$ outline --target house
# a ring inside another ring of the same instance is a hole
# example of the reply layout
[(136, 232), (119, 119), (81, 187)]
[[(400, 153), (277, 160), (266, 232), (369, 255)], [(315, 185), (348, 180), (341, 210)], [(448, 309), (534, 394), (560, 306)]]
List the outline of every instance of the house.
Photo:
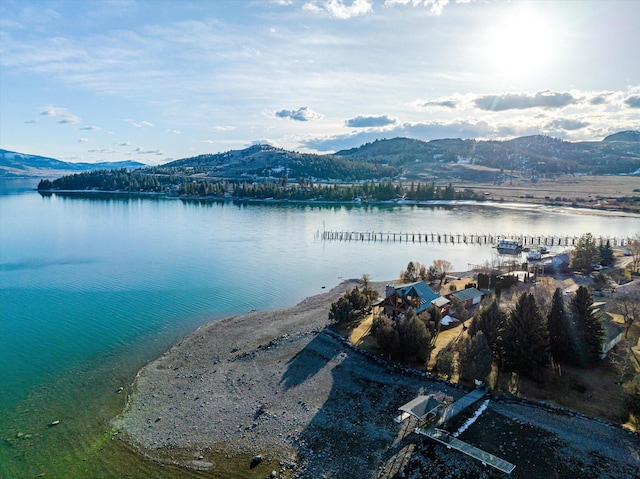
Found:
[(423, 281), (394, 286), (387, 284), (385, 298), (376, 305), (383, 309), (387, 316), (394, 318), (407, 313), (411, 308), (417, 315), (425, 311), (433, 304), (449, 304), (440, 300), (441, 296), (435, 292)]
[(601, 346), (600, 359), (604, 359), (606, 357), (610, 350), (622, 340), (624, 328), (620, 325), (610, 320), (605, 319), (603, 325), (605, 332), (605, 337)]
[(603, 323), (602, 323), (605, 333), (603, 342), (601, 346), (600, 359), (604, 359), (614, 346), (618, 344), (622, 339), (624, 330), (623, 326), (614, 322), (612, 316), (611, 316), (603, 310), (606, 303), (604, 302), (594, 302), (593, 305), (594, 310), (601, 315), (603, 319)]
[(462, 302), (465, 308), (469, 308), (480, 303), (481, 300), (486, 296), (487, 292), (481, 291), (474, 287), (470, 287), (463, 290), (453, 292), (448, 295), (449, 299), (455, 298)]

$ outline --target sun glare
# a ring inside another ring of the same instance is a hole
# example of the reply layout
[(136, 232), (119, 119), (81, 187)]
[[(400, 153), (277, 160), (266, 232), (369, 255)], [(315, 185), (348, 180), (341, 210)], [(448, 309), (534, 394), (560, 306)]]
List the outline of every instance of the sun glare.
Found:
[(552, 35), (552, 27), (541, 17), (534, 12), (528, 11), (521, 11), (503, 18), (491, 27), (488, 36), (489, 40), (486, 49), (490, 64), (496, 72), (510, 77), (530, 74), (544, 67), (552, 53), (553, 42)]

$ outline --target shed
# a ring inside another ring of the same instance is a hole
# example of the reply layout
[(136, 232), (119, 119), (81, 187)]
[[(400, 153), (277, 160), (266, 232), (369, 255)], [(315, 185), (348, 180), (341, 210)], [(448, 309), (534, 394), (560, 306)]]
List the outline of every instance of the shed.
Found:
[(420, 423), (426, 419), (435, 417), (437, 412), (441, 405), (440, 401), (437, 400), (434, 395), (421, 395), (397, 409), (405, 413), (398, 417), (404, 420), (410, 415), (416, 417)]
[(477, 304), (481, 301), (484, 296), (484, 293), (476, 288), (473, 287), (454, 292), (449, 295), (449, 297), (454, 297), (461, 301), (464, 305), (466, 309)]

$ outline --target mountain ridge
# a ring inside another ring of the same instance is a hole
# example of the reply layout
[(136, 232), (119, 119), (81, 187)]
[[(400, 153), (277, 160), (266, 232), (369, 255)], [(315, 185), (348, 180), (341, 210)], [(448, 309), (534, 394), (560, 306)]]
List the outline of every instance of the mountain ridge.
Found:
[[(448, 138), (427, 141), (403, 137), (376, 140), (358, 147), (329, 154), (301, 153), (263, 144), (249, 146), (245, 149), (206, 154), (176, 160), (157, 166), (149, 166), (143, 169), (152, 174), (179, 174), (185, 176), (205, 174), (209, 177), (254, 180), (258, 178), (308, 178), (322, 180), (357, 181), (402, 178), (414, 179), (464, 177), (479, 173), (477, 167), (501, 171), (518, 171), (534, 177), (544, 175), (581, 174), (599, 175), (608, 174), (628, 175), (640, 172), (640, 131), (628, 130), (610, 135), (600, 141), (571, 142), (543, 135), (533, 135), (504, 140), (484, 140)], [(51, 176), (98, 169), (141, 168), (147, 166), (139, 162), (67, 163), (55, 159), (0, 150), (0, 176)]]
[(0, 177), (43, 177), (104, 169), (108, 170), (124, 168), (129, 169), (135, 169), (149, 166), (139, 162), (128, 160), (113, 162), (85, 163), (76, 163), (66, 162), (52, 158), (0, 149)]

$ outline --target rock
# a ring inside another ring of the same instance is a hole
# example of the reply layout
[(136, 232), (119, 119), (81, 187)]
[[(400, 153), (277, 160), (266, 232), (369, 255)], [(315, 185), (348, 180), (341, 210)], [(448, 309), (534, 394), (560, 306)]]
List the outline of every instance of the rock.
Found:
[(56, 426), (60, 424), (60, 421), (59, 420), (55, 420), (49, 424), (51, 425), (49, 426)]
[(22, 432), (18, 432), (16, 435), (17, 438), (22, 438), (24, 435), (24, 433)]
[(123, 387), (119, 387), (117, 390), (117, 392), (118, 394), (122, 392), (124, 388)]
[(274, 470), (272, 470), (270, 476), (268, 477), (272, 478), (276, 478), (277, 476), (277, 472)]
[(250, 468), (254, 468), (259, 464), (261, 463), (263, 459), (261, 455), (258, 454), (253, 457), (250, 466)]

